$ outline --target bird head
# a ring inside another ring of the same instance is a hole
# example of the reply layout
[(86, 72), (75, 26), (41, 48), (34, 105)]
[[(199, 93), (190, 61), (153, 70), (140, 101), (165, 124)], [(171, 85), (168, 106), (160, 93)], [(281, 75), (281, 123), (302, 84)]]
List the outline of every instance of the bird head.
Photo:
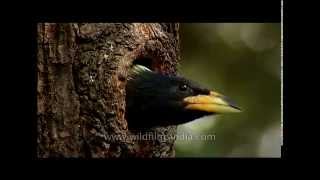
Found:
[(156, 73), (141, 65), (135, 65), (129, 75), (126, 88), (126, 98), (127, 106), (126, 117), (130, 128), (131, 127), (147, 127), (174, 125), (185, 123), (207, 115), (227, 113), (240, 112), (240, 109), (229, 99), (219, 93), (215, 92), (203, 87), (198, 84), (183, 77), (164, 75)]

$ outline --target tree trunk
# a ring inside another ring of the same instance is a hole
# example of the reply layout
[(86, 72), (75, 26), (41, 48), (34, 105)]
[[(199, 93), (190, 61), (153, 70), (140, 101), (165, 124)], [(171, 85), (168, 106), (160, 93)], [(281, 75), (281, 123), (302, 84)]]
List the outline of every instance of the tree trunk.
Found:
[[(38, 133), (37, 140), (38, 144), (37, 153), (39, 158), (52, 157), (74, 157), (97, 158), (120, 157), (174, 157), (174, 138), (160, 138), (147, 140), (124, 138), (133, 135), (141, 136), (140, 132), (133, 132), (127, 126), (125, 115), (125, 93), (126, 77), (131, 65), (135, 61), (148, 66), (154, 71), (165, 74), (175, 74), (177, 63), (180, 57), (179, 52), (179, 41), (178, 24), (168, 23), (159, 24), (155, 23), (78, 23), (57, 24), (53, 23), (39, 23), (37, 27), (38, 32), (37, 77), (37, 125)], [(167, 127), (149, 129), (152, 133), (168, 137), (176, 135), (176, 125)]]

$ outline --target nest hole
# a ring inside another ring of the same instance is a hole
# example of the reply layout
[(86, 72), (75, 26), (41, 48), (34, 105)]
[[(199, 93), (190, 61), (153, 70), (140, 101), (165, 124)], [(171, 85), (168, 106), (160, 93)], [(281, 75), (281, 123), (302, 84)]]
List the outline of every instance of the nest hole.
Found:
[(146, 67), (152, 71), (156, 70), (154, 68), (153, 59), (145, 57), (141, 57), (143, 58), (138, 58), (133, 61), (133, 65), (141, 65)]

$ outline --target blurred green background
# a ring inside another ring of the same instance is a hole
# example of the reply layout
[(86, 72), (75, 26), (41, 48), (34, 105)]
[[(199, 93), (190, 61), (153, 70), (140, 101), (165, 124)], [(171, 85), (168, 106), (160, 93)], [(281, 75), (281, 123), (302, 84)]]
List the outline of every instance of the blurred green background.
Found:
[(180, 27), (181, 49), (181, 63), (179, 67), (179, 73), (192, 80), (196, 81), (205, 86), (227, 96), (233, 100), (242, 108), (243, 112), (239, 113), (205, 117), (183, 125), (178, 127), (178, 135), (185, 134), (196, 136), (200, 135), (213, 134), (215, 138), (212, 140), (200, 140), (194, 139), (190, 140), (177, 139), (176, 144), (176, 157), (280, 157), (281, 133), (281, 53), (281, 23), (182, 23)]

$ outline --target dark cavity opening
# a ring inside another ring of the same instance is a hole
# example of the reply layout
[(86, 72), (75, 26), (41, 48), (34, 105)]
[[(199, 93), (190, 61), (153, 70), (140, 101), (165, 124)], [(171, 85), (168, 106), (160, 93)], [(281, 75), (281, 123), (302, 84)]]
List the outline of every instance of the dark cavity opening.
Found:
[[(129, 116), (129, 112), (128, 108), (134, 108), (132, 104), (133, 102), (128, 99), (130, 99), (128, 96), (129, 94), (126, 86), (126, 104), (125, 115), (125, 119), (126, 119), (128, 124), (128, 128), (130, 131), (135, 132), (135, 130), (141, 131), (141, 128), (139, 128), (140, 125), (143, 126), (143, 124), (141, 125), (137, 116), (133, 113)], [(140, 56), (133, 60), (132, 65), (132, 66), (137, 65), (141, 65), (155, 72), (155, 64), (154, 59), (153, 59), (149, 57), (142, 57)]]
[(140, 65), (144, 66), (153, 71), (154, 71), (153, 66), (152, 60), (153, 61), (151, 58), (147, 58), (143, 57), (144, 58), (138, 58), (133, 61), (133, 65)]

